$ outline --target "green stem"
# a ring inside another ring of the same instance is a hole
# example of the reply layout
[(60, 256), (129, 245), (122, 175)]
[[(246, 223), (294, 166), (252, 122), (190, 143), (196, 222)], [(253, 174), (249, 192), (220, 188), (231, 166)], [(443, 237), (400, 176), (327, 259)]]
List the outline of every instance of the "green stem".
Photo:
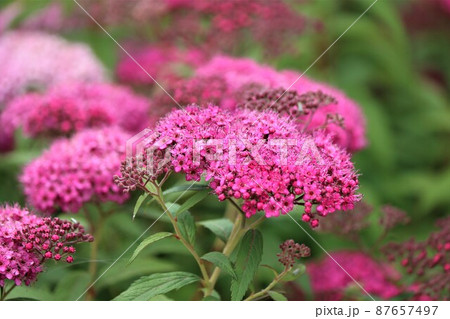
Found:
[(8, 294), (17, 286), (13, 283), (11, 287), (11, 289), (10, 287), (9, 289), (5, 291), (3, 286), (2, 288), (1, 293), (1, 296), (0, 301), (4, 301), (8, 295)]
[[(244, 235), (248, 230), (253, 229), (260, 225), (265, 219), (265, 215), (261, 217), (248, 226), (244, 227), (244, 215), (240, 214), (237, 214), (235, 222), (232, 231), (228, 240), (222, 252), (225, 256), (229, 257), (236, 247)], [(220, 267), (216, 267), (213, 272), (210, 280), (209, 287), (206, 291), (206, 295), (210, 295), (214, 289), (216, 283), (220, 275), (221, 271)]]
[(265, 288), (257, 293), (251, 295), (243, 301), (248, 301), (255, 300), (259, 298), (264, 297), (273, 287), (277, 285), (284, 276), (289, 272), (290, 268), (286, 268), (281, 274), (277, 275), (271, 283)]
[(177, 237), (188, 250), (196, 261), (200, 269), (203, 279), (203, 285), (207, 290), (210, 280), (207, 270), (203, 261), (197, 253), (191, 243), (190, 243), (183, 237), (181, 232), (178, 226), (178, 221), (171, 213), (167, 207), (162, 197), (162, 194), (159, 192), (156, 197), (156, 199), (161, 206), (164, 211), (166, 212), (170, 219), (175, 231)]
[(86, 209), (85, 213), (90, 225), (90, 231), (94, 237), (94, 240), (91, 245), (89, 269), (88, 269), (90, 276), (90, 282), (89, 286), (91, 286), (86, 296), (87, 300), (94, 300), (96, 295), (93, 284), (96, 279), (98, 266), (98, 252), (99, 244), (102, 232), (107, 218), (110, 214), (110, 212), (108, 213), (103, 212), (102, 208), (98, 204), (99, 215), (99, 219), (97, 223), (92, 220), (90, 214)]

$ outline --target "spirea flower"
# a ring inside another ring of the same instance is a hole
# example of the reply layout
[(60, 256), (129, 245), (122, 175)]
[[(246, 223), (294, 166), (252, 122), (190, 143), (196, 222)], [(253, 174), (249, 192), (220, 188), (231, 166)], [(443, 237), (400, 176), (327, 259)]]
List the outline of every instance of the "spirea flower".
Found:
[(7, 61), (0, 70), (0, 105), (23, 93), (33, 90), (42, 90), (60, 84), (70, 82), (100, 82), (105, 80), (105, 70), (93, 53), (86, 45), (71, 43), (57, 36), (38, 32), (15, 31), (4, 34), (0, 39), (0, 61)]
[(243, 199), (244, 203), (242, 208), (248, 218), (258, 211), (264, 211), (267, 217), (272, 217), (292, 211), (295, 205), (305, 205), (303, 220), (315, 228), (318, 224), (317, 216), (324, 216), (335, 211), (352, 209), (355, 202), (359, 201), (360, 195), (356, 194), (358, 186), (357, 176), (348, 154), (332, 143), (328, 137), (319, 131), (314, 135), (299, 133), (294, 122), (274, 112), (241, 111), (237, 112), (228, 112), (213, 106), (202, 108), (191, 106), (185, 109), (172, 112), (159, 122), (154, 130), (150, 130), (138, 144), (143, 151), (122, 163), (121, 176), (116, 178), (116, 182), (127, 190), (133, 190), (138, 187), (145, 189), (147, 181), (157, 179), (161, 174), (173, 171), (185, 174), (187, 180), (199, 180), (203, 174), (220, 201), (228, 198)]
[(364, 297), (365, 292), (360, 289), (352, 279), (352, 277), (370, 294), (377, 296), (383, 299), (388, 299), (397, 296), (401, 291), (394, 283), (399, 277), (397, 273), (386, 265), (378, 263), (370, 257), (361, 252), (343, 251), (331, 253), (332, 259), (328, 256), (319, 262), (313, 263), (307, 265), (307, 271), (309, 275), (313, 292), (316, 300), (346, 300), (350, 297), (346, 295), (352, 287), (358, 290), (358, 296)]
[(182, 172), (186, 175), (186, 179), (199, 181), (209, 164), (207, 160), (207, 152), (208, 146), (198, 146), (197, 142), (210, 139), (218, 140), (226, 136), (230, 127), (232, 119), (231, 114), (222, 111), (217, 107), (211, 105), (205, 108), (192, 105), (182, 110), (175, 110), (159, 121), (155, 128), (142, 136), (141, 140), (135, 142), (141, 148), (133, 151), (137, 154), (121, 163), (121, 175), (115, 178), (117, 183), (127, 191), (136, 189), (137, 187), (144, 188), (148, 180), (155, 180), (168, 171)]
[(35, 280), (38, 273), (42, 272), (44, 262), (48, 259), (52, 259), (57, 261), (64, 260), (69, 263), (73, 261), (73, 255), (75, 252), (74, 244), (82, 242), (89, 242), (93, 241), (93, 237), (85, 233), (84, 228), (80, 224), (62, 220), (55, 218), (41, 218), (31, 213), (26, 209), (22, 209), (18, 205), (12, 206), (0, 206), (0, 286), (5, 286), (5, 280), (11, 280), (17, 285), (25, 284), (29, 285)]
[(186, 76), (190, 69), (196, 68), (201, 64), (205, 62), (205, 56), (202, 51), (194, 49), (183, 50), (173, 46), (148, 46), (143, 48), (130, 49), (130, 54), (132, 58), (128, 55), (124, 55), (119, 62), (117, 68), (117, 77), (121, 82), (136, 85), (156, 85), (154, 79), (159, 82), (169, 85)]
[(59, 211), (77, 213), (86, 202), (101, 202), (110, 201), (122, 203), (129, 197), (113, 182), (113, 177), (118, 171), (121, 161), (125, 154), (125, 144), (129, 135), (117, 128), (103, 128), (105, 129), (83, 131), (68, 139), (61, 139), (54, 142), (50, 148), (39, 157), (26, 166), (20, 179), (23, 185), (27, 199), (34, 207), (40, 211), (51, 214)]
[(281, 252), (276, 256), (279, 257), (279, 262), (284, 265), (287, 269), (294, 266), (296, 260), (302, 258), (310, 256), (310, 248), (303, 244), (299, 244), (294, 242), (295, 241), (291, 239), (287, 240), (280, 245)]
[(149, 102), (143, 97), (138, 96), (125, 87), (107, 84), (73, 84), (57, 86), (42, 94), (31, 93), (17, 98), (10, 102), (0, 117), (0, 122), (4, 127), (13, 130), (22, 125), (25, 134), (32, 137), (43, 136), (67, 136), (87, 128), (94, 128), (106, 126), (118, 126), (129, 132), (138, 132), (149, 125)]
[(419, 242), (412, 238), (404, 243), (388, 243), (383, 249), (390, 261), (399, 260), (408, 273), (414, 276), (415, 280), (417, 295), (425, 295), (434, 300), (448, 300), (448, 292), (450, 288), (450, 280), (449, 276), (450, 268), (450, 219), (448, 217), (438, 221), (437, 225), (439, 229), (431, 234), (425, 241)]
[(295, 205), (304, 205), (305, 212), (302, 219), (313, 227), (319, 226), (317, 216), (325, 216), (337, 210), (346, 210), (354, 208), (354, 203), (360, 200), (360, 195), (356, 194), (358, 187), (358, 179), (349, 155), (331, 142), (330, 138), (319, 131), (313, 135), (299, 133), (294, 122), (273, 112), (242, 111), (235, 119), (236, 126), (225, 139), (228, 153), (224, 152), (223, 160), (211, 162), (206, 178), (212, 180), (211, 186), (219, 199), (233, 198), (245, 200), (242, 208), (248, 218), (262, 209), (267, 217), (274, 217), (291, 212)]

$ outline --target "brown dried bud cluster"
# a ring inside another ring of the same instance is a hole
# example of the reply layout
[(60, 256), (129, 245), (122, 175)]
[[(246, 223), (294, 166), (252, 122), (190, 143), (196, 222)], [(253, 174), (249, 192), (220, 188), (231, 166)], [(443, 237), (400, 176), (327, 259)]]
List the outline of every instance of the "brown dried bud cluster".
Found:
[(296, 259), (300, 259), (301, 258), (310, 256), (310, 248), (302, 244), (295, 243), (294, 240), (291, 239), (286, 241), (280, 245), (281, 253), (277, 254), (279, 262), (283, 264), (287, 268), (293, 267), (295, 263)]

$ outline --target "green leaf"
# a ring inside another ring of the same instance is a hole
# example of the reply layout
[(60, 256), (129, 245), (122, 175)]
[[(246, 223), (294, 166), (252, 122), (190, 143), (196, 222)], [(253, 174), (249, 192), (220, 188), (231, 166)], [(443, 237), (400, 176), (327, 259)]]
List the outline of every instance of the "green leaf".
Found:
[(196, 193), (182, 204), (178, 209), (176, 212), (176, 215), (178, 215), (188, 210), (199, 202), (203, 200), (209, 193), (210, 192), (204, 191), (200, 192), (198, 192)]
[(305, 265), (301, 264), (297, 264), (292, 267), (292, 268), (282, 279), (281, 281), (286, 282), (293, 281), (295, 280), (305, 273), (306, 269)]
[(168, 195), (174, 193), (182, 192), (187, 191), (201, 191), (208, 190), (211, 188), (206, 184), (187, 184), (185, 185), (181, 185), (175, 186), (171, 188), (164, 191), (163, 194), (164, 195)]
[(137, 247), (129, 261), (129, 263), (132, 263), (140, 252), (146, 247), (151, 244), (155, 242), (165, 238), (173, 235), (172, 233), (168, 232), (159, 232), (148, 237), (140, 243), (138, 247)]
[(116, 301), (147, 301), (156, 296), (164, 294), (173, 290), (178, 289), (189, 284), (199, 281), (200, 279), (197, 275), (185, 272), (171, 272), (169, 273), (165, 273), (153, 274), (149, 276), (142, 277), (133, 283), (129, 288), (114, 299)]
[(211, 252), (202, 256), (201, 258), (212, 263), (233, 277), (233, 279), (237, 280), (237, 277), (235, 272), (228, 257), (223, 254), (224, 253), (216, 252)]
[(177, 221), (181, 234), (187, 241), (193, 245), (195, 244), (196, 228), (195, 222), (193, 216), (187, 211), (186, 211), (177, 216)]
[(149, 301), (173, 301), (173, 299), (171, 299), (164, 295), (159, 295), (149, 299)]
[(143, 193), (145, 194), (140, 195), (136, 202), (133, 212), (133, 219), (134, 219), (141, 206), (145, 200), (148, 196), (150, 194), (146, 193)]
[(273, 291), (269, 291), (268, 293), (271, 298), (275, 301), (288, 301), (288, 300), (283, 294)]
[(225, 242), (227, 241), (231, 233), (233, 226), (232, 222), (228, 219), (224, 218), (220, 219), (218, 219), (210, 220), (199, 222), (199, 224), (207, 228), (211, 231), (219, 238)]
[(234, 267), (237, 276), (237, 280), (232, 280), (231, 289), (231, 297), (232, 301), (237, 301), (243, 298), (247, 290), (255, 275), (262, 258), (263, 246), (263, 241), (261, 233), (257, 230), (249, 230), (244, 236), (237, 251)]

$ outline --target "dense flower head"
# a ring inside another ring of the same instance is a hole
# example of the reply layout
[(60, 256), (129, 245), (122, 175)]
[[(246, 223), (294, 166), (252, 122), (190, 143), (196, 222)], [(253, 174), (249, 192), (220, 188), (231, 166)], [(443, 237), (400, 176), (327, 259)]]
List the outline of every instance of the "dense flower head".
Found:
[(22, 209), (18, 205), (12, 206), (7, 205), (0, 207), (0, 285), (2, 288), (5, 284), (5, 280), (11, 280), (17, 285), (25, 284), (29, 285), (35, 280), (38, 273), (43, 272), (43, 264), (48, 259), (52, 259), (56, 261), (63, 260), (69, 263), (73, 262), (74, 244), (82, 242), (89, 242), (93, 241), (93, 237), (85, 233), (84, 229), (80, 224), (58, 219), (44, 218), (39, 217), (31, 213), (26, 209)]
[(57, 36), (38, 32), (16, 31), (4, 34), (0, 39), (0, 60), (9, 62), (3, 64), (0, 70), (0, 106), (15, 97), (31, 90), (42, 90), (59, 84), (71, 82), (101, 82), (105, 80), (105, 69), (86, 45), (71, 43)]
[(332, 258), (328, 256), (319, 262), (313, 263), (307, 265), (307, 271), (310, 277), (311, 284), (316, 300), (344, 300), (352, 297), (346, 295), (349, 289), (353, 287), (358, 290), (358, 295), (362, 296), (366, 294), (358, 287), (351, 277), (355, 280), (370, 294), (384, 299), (388, 299), (397, 296), (401, 291), (394, 283), (398, 279), (398, 275), (395, 271), (384, 264), (379, 263), (363, 253), (350, 251), (339, 251), (331, 254)]
[(331, 142), (330, 138), (319, 131), (312, 135), (299, 133), (294, 122), (273, 112), (242, 111), (235, 121), (237, 125), (225, 139), (235, 143), (228, 154), (224, 154), (223, 160), (211, 163), (207, 178), (213, 178), (211, 186), (220, 199), (233, 198), (244, 200), (243, 210), (249, 218), (258, 211), (264, 210), (266, 217), (275, 217), (292, 211), (295, 204), (304, 205), (305, 212), (302, 219), (313, 227), (319, 226), (317, 216), (325, 216), (335, 211), (352, 209), (355, 202), (359, 201), (360, 196), (356, 194), (358, 179), (349, 155)]
[(417, 291), (417, 295), (425, 295), (434, 300), (448, 300), (448, 292), (450, 288), (450, 280), (449, 276), (450, 268), (450, 218), (447, 217), (437, 222), (438, 230), (434, 232), (424, 241), (417, 241), (413, 238), (403, 243), (388, 243), (383, 249), (390, 261), (401, 260), (401, 264), (406, 270), (410, 274), (415, 278)]
[(137, 85), (155, 85), (154, 79), (159, 82), (163, 82), (165, 85), (169, 85), (182, 78), (192, 69), (197, 67), (205, 61), (206, 57), (202, 51), (194, 49), (188, 49), (184, 50), (173, 46), (156, 46), (152, 45), (147, 47), (130, 49), (130, 56), (124, 55), (119, 62), (117, 68), (117, 76), (120, 81), (125, 83)]
[(6, 130), (13, 130), (22, 125), (25, 134), (32, 137), (43, 136), (67, 136), (87, 128), (93, 128), (116, 125), (129, 132), (137, 132), (149, 125), (149, 103), (146, 99), (135, 94), (127, 88), (109, 84), (74, 84), (57, 86), (43, 94), (31, 93), (17, 98), (10, 102), (0, 117), (0, 122)]
[[(208, 166), (206, 153), (196, 143), (205, 139), (221, 139), (227, 134), (232, 120), (231, 115), (222, 111), (216, 106), (210, 105), (206, 108), (190, 105), (184, 109), (173, 111), (159, 121), (155, 128), (146, 132), (138, 143), (141, 149), (134, 149), (134, 156), (125, 160), (121, 166), (121, 176), (116, 176), (116, 182), (127, 191), (136, 189), (138, 187), (144, 188), (147, 180), (155, 180), (168, 171), (183, 172), (188, 180), (199, 180)], [(193, 158), (195, 153), (200, 158)]]
[(118, 171), (121, 161), (125, 154), (125, 145), (129, 135), (118, 128), (113, 127), (95, 130), (86, 130), (78, 133), (69, 139), (61, 139), (54, 142), (51, 147), (40, 156), (25, 167), (21, 179), (27, 199), (34, 207), (40, 211), (51, 214), (60, 211), (77, 213), (86, 202), (101, 202), (110, 201), (122, 203), (128, 198), (113, 181), (113, 177)]
[(169, 171), (181, 172), (186, 175), (186, 179), (199, 181), (203, 174), (220, 201), (228, 198), (243, 199), (244, 203), (242, 208), (248, 218), (258, 211), (264, 210), (266, 217), (272, 217), (292, 211), (295, 205), (305, 205), (303, 220), (315, 227), (319, 224), (316, 216), (324, 216), (335, 211), (352, 209), (355, 202), (359, 201), (357, 175), (347, 153), (332, 143), (330, 139), (320, 131), (313, 135), (300, 133), (293, 121), (272, 111), (261, 112), (245, 110), (230, 112), (211, 106), (204, 108), (190, 106), (183, 110), (175, 110), (159, 122), (154, 130), (150, 130), (139, 144), (142, 150), (135, 156), (122, 163), (121, 176), (116, 178), (116, 182), (127, 190), (132, 190), (138, 187), (145, 188), (146, 181), (157, 179), (160, 175)]
[(291, 239), (287, 240), (280, 245), (281, 252), (276, 256), (279, 257), (279, 262), (287, 268), (293, 267), (297, 259), (298, 259), (310, 256), (310, 248), (303, 244), (296, 243)]

